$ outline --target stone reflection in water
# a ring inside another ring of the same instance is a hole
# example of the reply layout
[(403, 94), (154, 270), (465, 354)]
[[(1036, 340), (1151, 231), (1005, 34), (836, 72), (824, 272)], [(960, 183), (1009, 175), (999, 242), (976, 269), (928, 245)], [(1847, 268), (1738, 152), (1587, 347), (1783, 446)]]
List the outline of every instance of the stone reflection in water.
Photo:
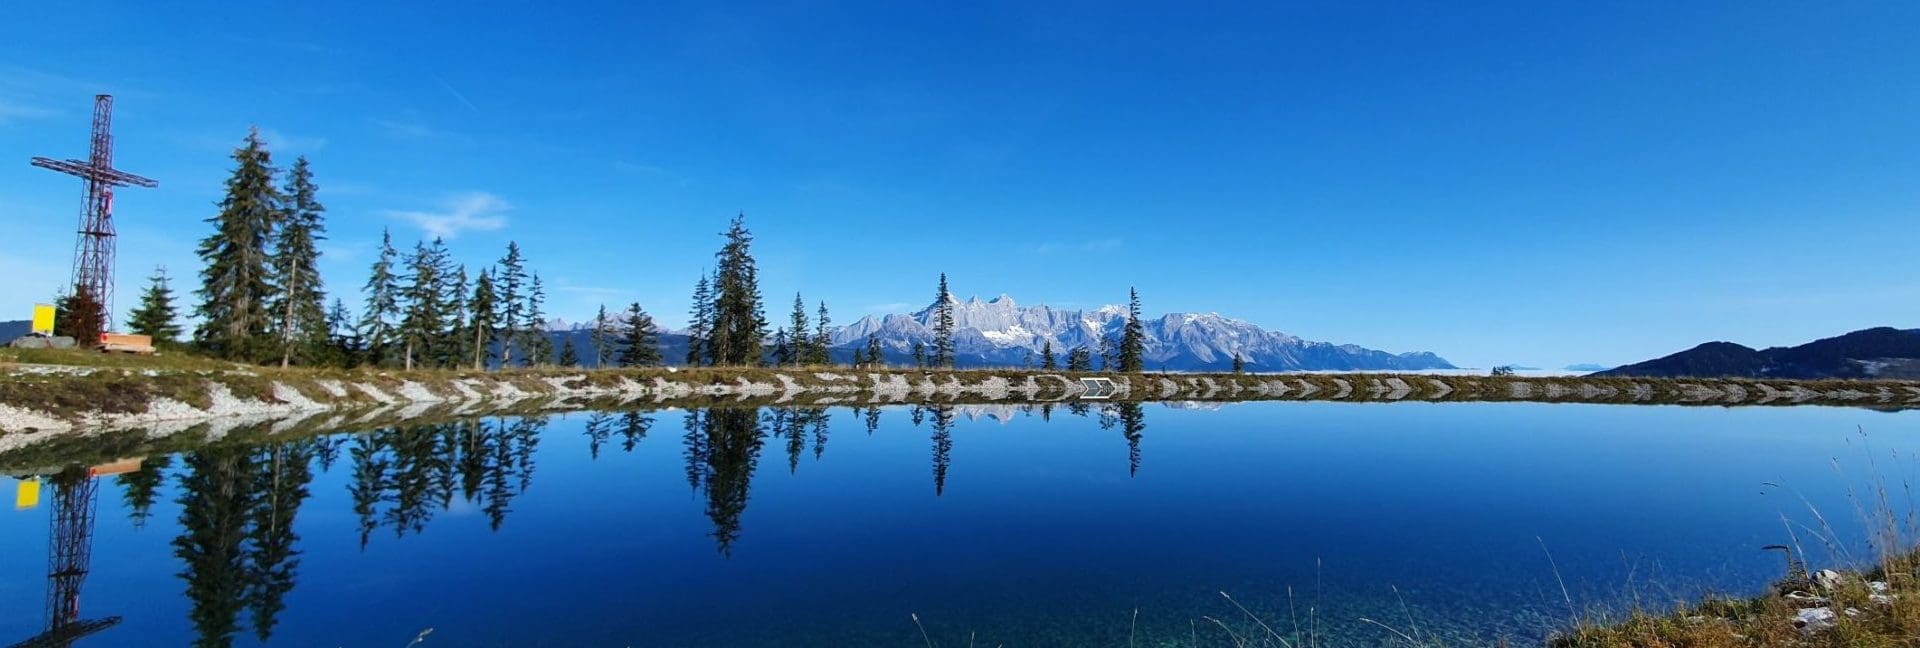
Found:
[(179, 482), (181, 535), (172, 541), (175, 556), (180, 560), (197, 646), (231, 646), (243, 610), (249, 614), (254, 634), (263, 642), (270, 638), (278, 613), (285, 608), (284, 598), (294, 586), (298, 564), (298, 537), (293, 530), (296, 513), (309, 495), (316, 439), (251, 446), (236, 444), (217, 445), (186, 454)]

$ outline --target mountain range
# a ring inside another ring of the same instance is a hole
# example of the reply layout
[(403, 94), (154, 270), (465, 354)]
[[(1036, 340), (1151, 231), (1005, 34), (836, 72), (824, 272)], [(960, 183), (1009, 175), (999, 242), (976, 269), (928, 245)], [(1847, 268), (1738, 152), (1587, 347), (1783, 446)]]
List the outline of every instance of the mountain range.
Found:
[(1888, 327), (1879, 327), (1857, 331), (1792, 347), (1775, 347), (1759, 350), (1725, 341), (1709, 342), (1678, 353), (1597, 373), (1601, 376), (1671, 377), (1728, 377), (1806, 379), (1837, 378), (1920, 378), (1920, 330), (1905, 330)]
[[(1141, 321), (1146, 332), (1145, 365), (1148, 370), (1229, 370), (1236, 353), (1241, 355), (1248, 371), (1329, 370), (1415, 370), (1456, 368), (1430, 351), (1395, 354), (1357, 346), (1310, 341), (1214, 313), (1172, 313)], [(1023, 366), (1031, 356), (1037, 365), (1040, 351), (1049, 343), (1061, 364), (1071, 349), (1085, 347), (1098, 356), (1102, 338), (1118, 343), (1128, 315), (1124, 306), (1110, 305), (1091, 310), (1058, 309), (1044, 305), (1020, 306), (1010, 297), (1003, 295), (990, 300), (948, 298), (953, 306), (957, 366)], [(864, 346), (869, 335), (877, 335), (890, 364), (910, 364), (914, 343), (931, 345), (936, 308), (931, 304), (918, 312), (869, 316), (830, 333), (836, 359)]]

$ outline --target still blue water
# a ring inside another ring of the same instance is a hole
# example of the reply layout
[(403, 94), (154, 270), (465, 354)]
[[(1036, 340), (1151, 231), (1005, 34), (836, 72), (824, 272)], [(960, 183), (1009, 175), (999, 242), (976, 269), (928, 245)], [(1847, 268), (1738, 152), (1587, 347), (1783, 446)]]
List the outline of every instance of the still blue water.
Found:
[[(424, 645), (671, 646), (740, 645), (925, 645), (921, 627), (937, 645), (1231, 645), (1231, 633), (1265, 634), (1223, 591), (1286, 637), (1320, 635), (1320, 645), (1382, 645), (1391, 635), (1359, 617), (1473, 646), (1502, 636), (1531, 644), (1575, 613), (1599, 613), (1636, 599), (1657, 608), (1710, 591), (1751, 594), (1781, 573), (1781, 557), (1758, 548), (1789, 541), (1784, 514), (1816, 564), (1832, 562), (1809, 504), (1820, 509), (1847, 550), (1868, 556), (1850, 487), (1890, 483), (1899, 508), (1920, 442), (1920, 415), (1852, 409), (1475, 404), (1248, 403), (1208, 409), (1161, 405), (1042, 411), (1012, 408), (651, 411), (482, 420), (284, 440), (239, 434), (173, 457), (146, 457), (143, 473), (100, 478), (91, 560), (78, 616), (123, 620), (78, 645), (404, 646), (430, 627)], [(31, 509), (0, 513), (0, 640), (20, 640), (44, 631), (50, 499)]]

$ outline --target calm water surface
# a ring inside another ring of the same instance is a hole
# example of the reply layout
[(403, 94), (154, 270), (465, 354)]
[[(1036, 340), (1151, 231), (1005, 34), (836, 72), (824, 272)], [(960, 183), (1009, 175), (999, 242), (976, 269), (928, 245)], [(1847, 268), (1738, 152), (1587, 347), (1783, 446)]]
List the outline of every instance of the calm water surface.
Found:
[[(1160, 405), (1030, 409), (1003, 407), (665, 410), (477, 420), (282, 440), (242, 431), (182, 455), (145, 457), (139, 471), (99, 478), (90, 572), (78, 601), (80, 619), (123, 619), (77, 645), (403, 646), (430, 627), (426, 645), (673, 646), (742, 645), (925, 645), (911, 615), (941, 645), (1127, 645), (1231, 645), (1215, 617), (1239, 633), (1258, 632), (1222, 590), (1284, 634), (1320, 632), (1326, 645), (1382, 645), (1390, 635), (1361, 616), (1474, 645), (1502, 636), (1533, 643), (1570, 615), (1554, 566), (1580, 611), (1612, 609), (1635, 597), (1658, 605), (1712, 591), (1751, 593), (1779, 574), (1781, 558), (1758, 547), (1788, 541), (1782, 514), (1794, 521), (1815, 562), (1829, 561), (1808, 506), (1819, 507), (1852, 552), (1865, 534), (1847, 490), (1878, 479), (1898, 490), (1920, 448), (1920, 415), (1831, 408), (1702, 408), (1515, 404), (1253, 403), (1206, 408)], [(0, 638), (10, 643), (45, 631), (52, 484), (36, 508), (0, 513)]]

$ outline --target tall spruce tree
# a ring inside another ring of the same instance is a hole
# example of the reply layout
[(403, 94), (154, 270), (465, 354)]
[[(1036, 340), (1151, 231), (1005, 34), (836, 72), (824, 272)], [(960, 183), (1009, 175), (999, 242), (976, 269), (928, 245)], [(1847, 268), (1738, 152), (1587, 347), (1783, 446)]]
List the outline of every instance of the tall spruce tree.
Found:
[(275, 321), (281, 366), (286, 367), (296, 360), (310, 361), (326, 340), (324, 288), (316, 266), (319, 255), (318, 242), (325, 240), (323, 218), (325, 209), (317, 199), (318, 188), (313, 182), (308, 159), (298, 157), (289, 172), (271, 266), (272, 282), (276, 290), (271, 308)]
[(537, 273), (533, 273), (530, 280), (524, 312), (525, 318), (521, 326), (521, 335), (524, 339), (523, 348), (529, 358), (527, 363), (531, 366), (549, 364), (554, 358), (552, 342), (545, 319), (544, 306), (545, 295), (541, 279)]
[(596, 368), (606, 366), (611, 355), (612, 331), (613, 327), (606, 311), (605, 304), (600, 304), (590, 334), (590, 339), (594, 354)]
[(645, 367), (658, 366), (662, 363), (658, 331), (652, 317), (642, 309), (638, 302), (631, 304), (621, 325), (623, 336), (619, 361), (621, 367)]
[(399, 330), (403, 351), (402, 360), (403, 368), (412, 370), (417, 362), (424, 363), (435, 357), (444, 344), (448, 315), (442, 276), (448, 272), (441, 242), (437, 238), (434, 247), (417, 242), (415, 250), (406, 260), (408, 272), (402, 294), (406, 304)]
[(182, 330), (177, 323), (177, 313), (173, 302), (174, 296), (170, 287), (170, 281), (163, 267), (157, 267), (141, 297), (139, 306), (129, 314), (128, 328), (134, 333), (150, 336), (155, 344), (169, 344), (177, 342)]
[(449, 281), (443, 282), (444, 302), (447, 306), (447, 319), (446, 338), (442, 343), (444, 350), (439, 359), (439, 365), (447, 367), (461, 367), (470, 356), (473, 337), (466, 331), (470, 321), (469, 298), (471, 287), (466, 266), (459, 263)]
[(1043, 341), (1043, 346), (1041, 352), (1041, 369), (1050, 371), (1058, 369), (1056, 358), (1050, 339)]
[(327, 315), (327, 325), (329, 348), (327, 362), (342, 367), (353, 367), (357, 362), (358, 347), (352, 316), (340, 297), (335, 297)]
[(795, 349), (785, 327), (781, 327), (776, 329), (771, 339), (769, 355), (775, 367), (786, 367), (795, 363), (795, 358), (799, 355)]
[(1232, 361), (1232, 370), (1234, 374), (1243, 374), (1245, 369), (1244, 358), (1240, 353), (1236, 351), (1233, 356)]
[(930, 359), (933, 366), (937, 368), (953, 368), (955, 349), (953, 337), (955, 323), (952, 297), (948, 287), (947, 277), (944, 272), (940, 274), (934, 309), (934, 336), (932, 354)]
[(809, 355), (807, 362), (815, 365), (824, 366), (832, 363), (830, 355), (831, 341), (829, 333), (830, 320), (828, 310), (824, 301), (818, 303), (817, 315), (815, 319), (815, 329), (808, 344)]
[(499, 326), (498, 299), (489, 270), (483, 270), (475, 281), (472, 295), (468, 302), (469, 317), (465, 332), (472, 338), (467, 347), (469, 355), (466, 359), (475, 371), (484, 371), (496, 330)]
[(786, 347), (777, 362), (781, 365), (799, 365), (811, 362), (813, 355), (807, 333), (810, 327), (807, 311), (801, 294), (796, 292), (791, 315), (791, 323), (782, 337)]
[(711, 281), (705, 271), (696, 284), (692, 298), (692, 304), (689, 312), (687, 366), (697, 366), (711, 363), (710, 342), (714, 306)]
[(400, 290), (394, 265), (399, 255), (393, 246), (390, 231), (383, 229), (382, 243), (376, 260), (371, 267), (370, 277), (364, 287), (366, 303), (359, 326), (359, 334), (369, 356), (368, 361), (377, 366), (391, 359), (391, 349), (398, 344), (397, 327), (400, 310), (399, 304)]
[(524, 302), (527, 277), (523, 257), (517, 242), (510, 241), (505, 256), (500, 260), (495, 276), (495, 287), (498, 292), (499, 310), (500, 339), (501, 367), (511, 367), (514, 347), (519, 340), (518, 328), (521, 324), (524, 316)]
[(1124, 327), (1118, 354), (1119, 372), (1136, 373), (1144, 369), (1145, 335), (1144, 325), (1141, 319), (1141, 305), (1137, 289), (1130, 288), (1130, 298), (1127, 317)]
[(567, 335), (564, 340), (557, 363), (560, 367), (577, 367), (581, 363), (574, 344), (572, 335)]
[(744, 214), (732, 220), (729, 230), (723, 234), (727, 242), (717, 254), (717, 278), (711, 342), (714, 364), (740, 366), (761, 363), (762, 341), (767, 335), (767, 322), (764, 315), (757, 279), (757, 268), (750, 249), (752, 237), (744, 225)]
[(256, 129), (251, 130), (242, 146), (232, 154), (237, 166), (226, 183), (226, 195), (219, 204), (220, 212), (207, 220), (216, 231), (201, 241), (196, 252), (203, 263), (201, 288), (195, 293), (202, 299), (195, 312), (202, 318), (194, 340), (211, 354), (224, 359), (254, 361), (270, 346), (266, 337), (271, 320), (268, 304), (274, 293), (270, 278), (268, 244), (280, 215), (281, 196), (275, 186), (270, 154)]

